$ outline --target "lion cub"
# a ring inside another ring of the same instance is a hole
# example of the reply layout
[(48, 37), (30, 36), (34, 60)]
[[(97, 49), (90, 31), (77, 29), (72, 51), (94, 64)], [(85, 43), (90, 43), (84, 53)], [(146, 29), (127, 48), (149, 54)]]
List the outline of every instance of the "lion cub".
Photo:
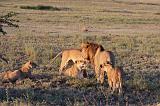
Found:
[(122, 92), (122, 71), (119, 67), (115, 67), (115, 69), (110, 62), (106, 62), (108, 63), (104, 63), (102, 66), (102, 64), (100, 65), (101, 69), (101, 71), (103, 71), (107, 72), (107, 74), (109, 86), (112, 91), (112, 94), (117, 88), (119, 92), (120, 95)]
[(76, 60), (74, 64), (69, 68), (66, 70), (65, 70), (63, 74), (67, 76), (70, 76), (76, 78), (81, 78), (79, 79), (86, 77), (87, 77), (87, 75), (86, 70), (85, 70), (87, 66), (87, 62), (83, 60)]
[(11, 70), (2, 73), (3, 82), (17, 82), (15, 81), (20, 80), (24, 78), (31, 78), (32, 77), (30, 69), (31, 69), (34, 64), (34, 66), (37, 64), (30, 62), (32, 61), (29, 61), (23, 65), (22, 68), (18, 69), (20, 70), (9, 71)]

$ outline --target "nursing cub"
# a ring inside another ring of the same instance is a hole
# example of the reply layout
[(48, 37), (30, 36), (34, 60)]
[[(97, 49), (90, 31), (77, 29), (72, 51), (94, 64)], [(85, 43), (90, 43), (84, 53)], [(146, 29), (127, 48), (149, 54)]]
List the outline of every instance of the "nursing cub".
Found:
[(86, 70), (85, 70), (87, 66), (87, 62), (83, 60), (76, 60), (74, 64), (63, 72), (64, 75), (69, 76), (76, 78), (82, 79), (81, 78), (87, 77), (87, 75)]

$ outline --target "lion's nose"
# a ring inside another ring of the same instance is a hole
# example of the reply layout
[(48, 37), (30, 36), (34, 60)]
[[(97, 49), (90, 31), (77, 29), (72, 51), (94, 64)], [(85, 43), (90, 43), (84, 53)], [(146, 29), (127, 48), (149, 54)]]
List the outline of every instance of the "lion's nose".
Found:
[(82, 69), (86, 68), (85, 65), (82, 65), (81, 67)]

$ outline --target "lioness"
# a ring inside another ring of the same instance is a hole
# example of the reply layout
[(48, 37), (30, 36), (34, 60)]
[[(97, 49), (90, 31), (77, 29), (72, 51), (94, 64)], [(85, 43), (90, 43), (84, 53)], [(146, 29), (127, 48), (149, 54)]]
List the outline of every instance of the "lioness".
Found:
[(99, 80), (101, 84), (102, 83), (104, 82), (104, 74), (100, 74), (100, 64), (103, 64), (107, 62), (107, 61), (111, 63), (112, 63), (113, 67), (115, 62), (115, 57), (113, 53), (110, 51), (101, 51), (101, 48), (98, 48), (94, 58), (94, 67), (96, 75), (97, 80), (99, 83)]
[(3, 82), (17, 82), (15, 81), (20, 80), (24, 78), (32, 78), (32, 75), (30, 70), (34, 65), (34, 67), (37, 66), (36, 64), (30, 61), (29, 61), (23, 65), (22, 68), (18, 69), (20, 70), (9, 71), (11, 70), (2, 73), (2, 76)]
[(69, 76), (76, 78), (82, 78), (87, 77), (87, 74), (85, 68), (86, 70), (87, 65), (86, 61), (82, 60), (76, 60), (75, 62), (71, 67), (64, 71), (64, 75)]
[(69, 61), (71, 60), (75, 63), (76, 60), (84, 60), (84, 58), (83, 57), (80, 49), (67, 49), (69, 50), (65, 50), (63, 51), (58, 54), (57, 55), (52, 61), (52, 62), (60, 55), (62, 55), (61, 63), (59, 71), (60, 74), (62, 74), (65, 68), (68, 64)]
[(112, 91), (112, 94), (117, 88), (119, 90), (119, 94), (123, 93), (122, 92), (122, 70), (118, 67), (113, 68), (112, 64), (109, 62), (105, 63), (100, 65), (102, 73), (100, 74), (104, 74), (104, 71), (108, 73), (107, 74), (109, 86)]

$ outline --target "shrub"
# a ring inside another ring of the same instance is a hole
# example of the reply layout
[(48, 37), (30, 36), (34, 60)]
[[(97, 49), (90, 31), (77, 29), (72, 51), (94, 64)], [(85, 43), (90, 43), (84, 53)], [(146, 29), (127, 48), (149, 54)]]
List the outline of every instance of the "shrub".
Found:
[(34, 60), (36, 60), (37, 54), (36, 50), (35, 49), (32, 45), (25, 45), (25, 52), (29, 57), (29, 59)]
[(65, 11), (69, 10), (69, 8), (60, 7), (56, 7), (48, 6), (39, 5), (37, 6), (20, 6), (21, 9), (27, 9), (40, 10), (53, 11), (60, 11), (64, 10)]

